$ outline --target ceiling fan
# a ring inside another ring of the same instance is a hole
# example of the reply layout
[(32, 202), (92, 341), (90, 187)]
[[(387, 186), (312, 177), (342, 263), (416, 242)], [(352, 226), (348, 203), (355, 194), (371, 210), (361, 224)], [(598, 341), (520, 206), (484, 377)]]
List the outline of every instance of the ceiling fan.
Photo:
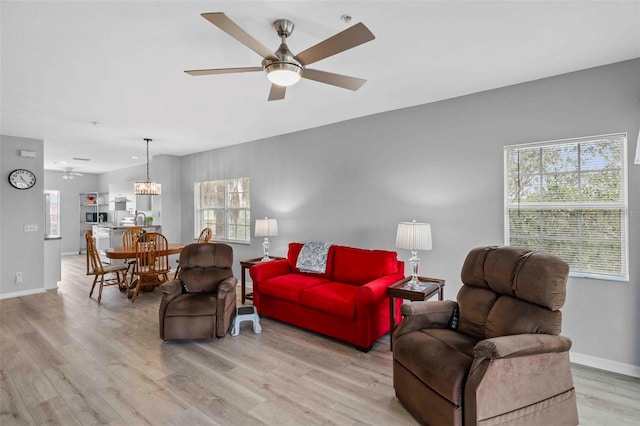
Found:
[(296, 83), (303, 78), (356, 91), (367, 81), (359, 78), (307, 68), (308, 65), (370, 41), (376, 38), (364, 24), (359, 23), (295, 55), (289, 49), (286, 43), (287, 38), (293, 33), (294, 23), (285, 19), (279, 19), (273, 22), (273, 26), (281, 40), (280, 46), (274, 53), (243, 30), (223, 13), (205, 13), (201, 15), (210, 22), (258, 54), (263, 58), (262, 66), (258, 67), (225, 68), (219, 69), (186, 70), (185, 73), (195, 76), (218, 74), (265, 71), (272, 84), (267, 101), (282, 100), (285, 96), (286, 88)]
[(62, 179), (67, 180), (72, 180), (77, 176), (84, 176), (84, 174), (76, 172), (74, 172), (72, 167), (67, 167), (63, 169), (64, 170), (57, 173), (63, 174), (61, 175)]

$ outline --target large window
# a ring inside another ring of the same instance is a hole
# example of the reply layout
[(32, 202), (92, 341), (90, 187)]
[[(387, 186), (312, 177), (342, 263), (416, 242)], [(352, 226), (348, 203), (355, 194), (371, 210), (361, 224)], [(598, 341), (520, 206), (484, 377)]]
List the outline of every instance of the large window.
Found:
[(505, 147), (505, 244), (547, 251), (558, 255), (570, 264), (571, 276), (577, 276), (618, 280), (628, 280), (628, 250), (626, 168), (626, 133), (602, 136)]
[(246, 177), (238, 178), (208, 181), (194, 183), (195, 220), (194, 237), (195, 239), (203, 228), (208, 227), (213, 230), (213, 240), (250, 242), (250, 179)]

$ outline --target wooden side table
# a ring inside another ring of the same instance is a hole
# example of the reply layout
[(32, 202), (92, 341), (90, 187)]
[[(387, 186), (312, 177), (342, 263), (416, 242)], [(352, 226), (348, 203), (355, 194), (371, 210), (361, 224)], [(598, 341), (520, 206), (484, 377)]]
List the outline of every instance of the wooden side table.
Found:
[(423, 288), (419, 290), (408, 288), (407, 284), (412, 277), (407, 277), (391, 285), (387, 289), (387, 293), (389, 297), (390, 309), (390, 350), (393, 349), (392, 335), (396, 327), (395, 318), (396, 317), (394, 298), (400, 298), (412, 301), (424, 301), (438, 294), (438, 300), (443, 301), (443, 288), (445, 284), (445, 280), (441, 279), (425, 277), (418, 277), (419, 281), (424, 284)]
[[(252, 300), (253, 298), (253, 293), (246, 294), (246, 270), (253, 266), (257, 264), (262, 263), (262, 257), (258, 257), (240, 261), (241, 269), (241, 296), (242, 304), (244, 304), (247, 299)], [(270, 256), (270, 260), (279, 260), (286, 259), (282, 257)]]

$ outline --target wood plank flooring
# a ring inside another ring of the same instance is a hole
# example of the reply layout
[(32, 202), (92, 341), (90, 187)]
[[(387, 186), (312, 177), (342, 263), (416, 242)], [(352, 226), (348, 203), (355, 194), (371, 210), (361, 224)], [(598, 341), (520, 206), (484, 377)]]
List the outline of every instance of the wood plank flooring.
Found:
[[(401, 406), (394, 396), (388, 336), (383, 337), (369, 353), (362, 353), (348, 345), (268, 319), (262, 319), (263, 334), (253, 334), (250, 322), (243, 322), (240, 336), (201, 342), (163, 343), (158, 336), (158, 311), (160, 292), (142, 293), (133, 305), (116, 287), (105, 287), (101, 305), (88, 297), (91, 279), (85, 275), (85, 256), (63, 256), (63, 279), (57, 291), (0, 301), (0, 425), (139, 425), (416, 425), (413, 419)], [(637, 425), (640, 421), (640, 380), (576, 365), (573, 369), (581, 424), (599, 426)]]

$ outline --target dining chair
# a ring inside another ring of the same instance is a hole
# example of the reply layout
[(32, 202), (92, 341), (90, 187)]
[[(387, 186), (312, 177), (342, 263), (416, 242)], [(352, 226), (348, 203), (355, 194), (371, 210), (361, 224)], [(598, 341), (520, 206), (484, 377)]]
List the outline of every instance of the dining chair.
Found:
[[(124, 249), (134, 252), (135, 248), (135, 240), (144, 232), (143, 228), (134, 226), (126, 229), (125, 230), (122, 235), (122, 244)], [(125, 264), (127, 265), (127, 269), (126, 274), (128, 274), (130, 278), (129, 281), (131, 284), (133, 281), (136, 261), (134, 257), (133, 259), (124, 259)]]
[(127, 289), (126, 273), (127, 267), (125, 264), (104, 265), (101, 260), (91, 231), (85, 231), (86, 245), (86, 262), (87, 266), (86, 275), (93, 275), (94, 279), (92, 285), (89, 296), (92, 297), (93, 292), (99, 279), (100, 283), (98, 298), (98, 302), (101, 303), (102, 291), (104, 286), (108, 286), (117, 285), (121, 291)]
[(208, 243), (211, 241), (212, 237), (212, 229), (208, 227), (203, 228), (200, 233), (198, 238), (197, 243)]
[[(211, 228), (207, 227), (206, 227), (201, 230), (197, 242), (199, 244), (205, 243), (209, 243), (211, 241), (212, 237), (212, 232)], [(179, 259), (175, 259), (178, 264), (178, 265), (175, 271), (173, 279), (177, 279), (180, 268)]]
[(154, 287), (168, 280), (167, 274), (170, 272), (168, 257), (168, 243), (166, 238), (163, 234), (155, 232), (148, 232), (139, 236), (135, 241), (136, 259), (135, 270), (134, 274), (138, 277), (134, 291), (131, 297), (133, 303), (143, 287)]

